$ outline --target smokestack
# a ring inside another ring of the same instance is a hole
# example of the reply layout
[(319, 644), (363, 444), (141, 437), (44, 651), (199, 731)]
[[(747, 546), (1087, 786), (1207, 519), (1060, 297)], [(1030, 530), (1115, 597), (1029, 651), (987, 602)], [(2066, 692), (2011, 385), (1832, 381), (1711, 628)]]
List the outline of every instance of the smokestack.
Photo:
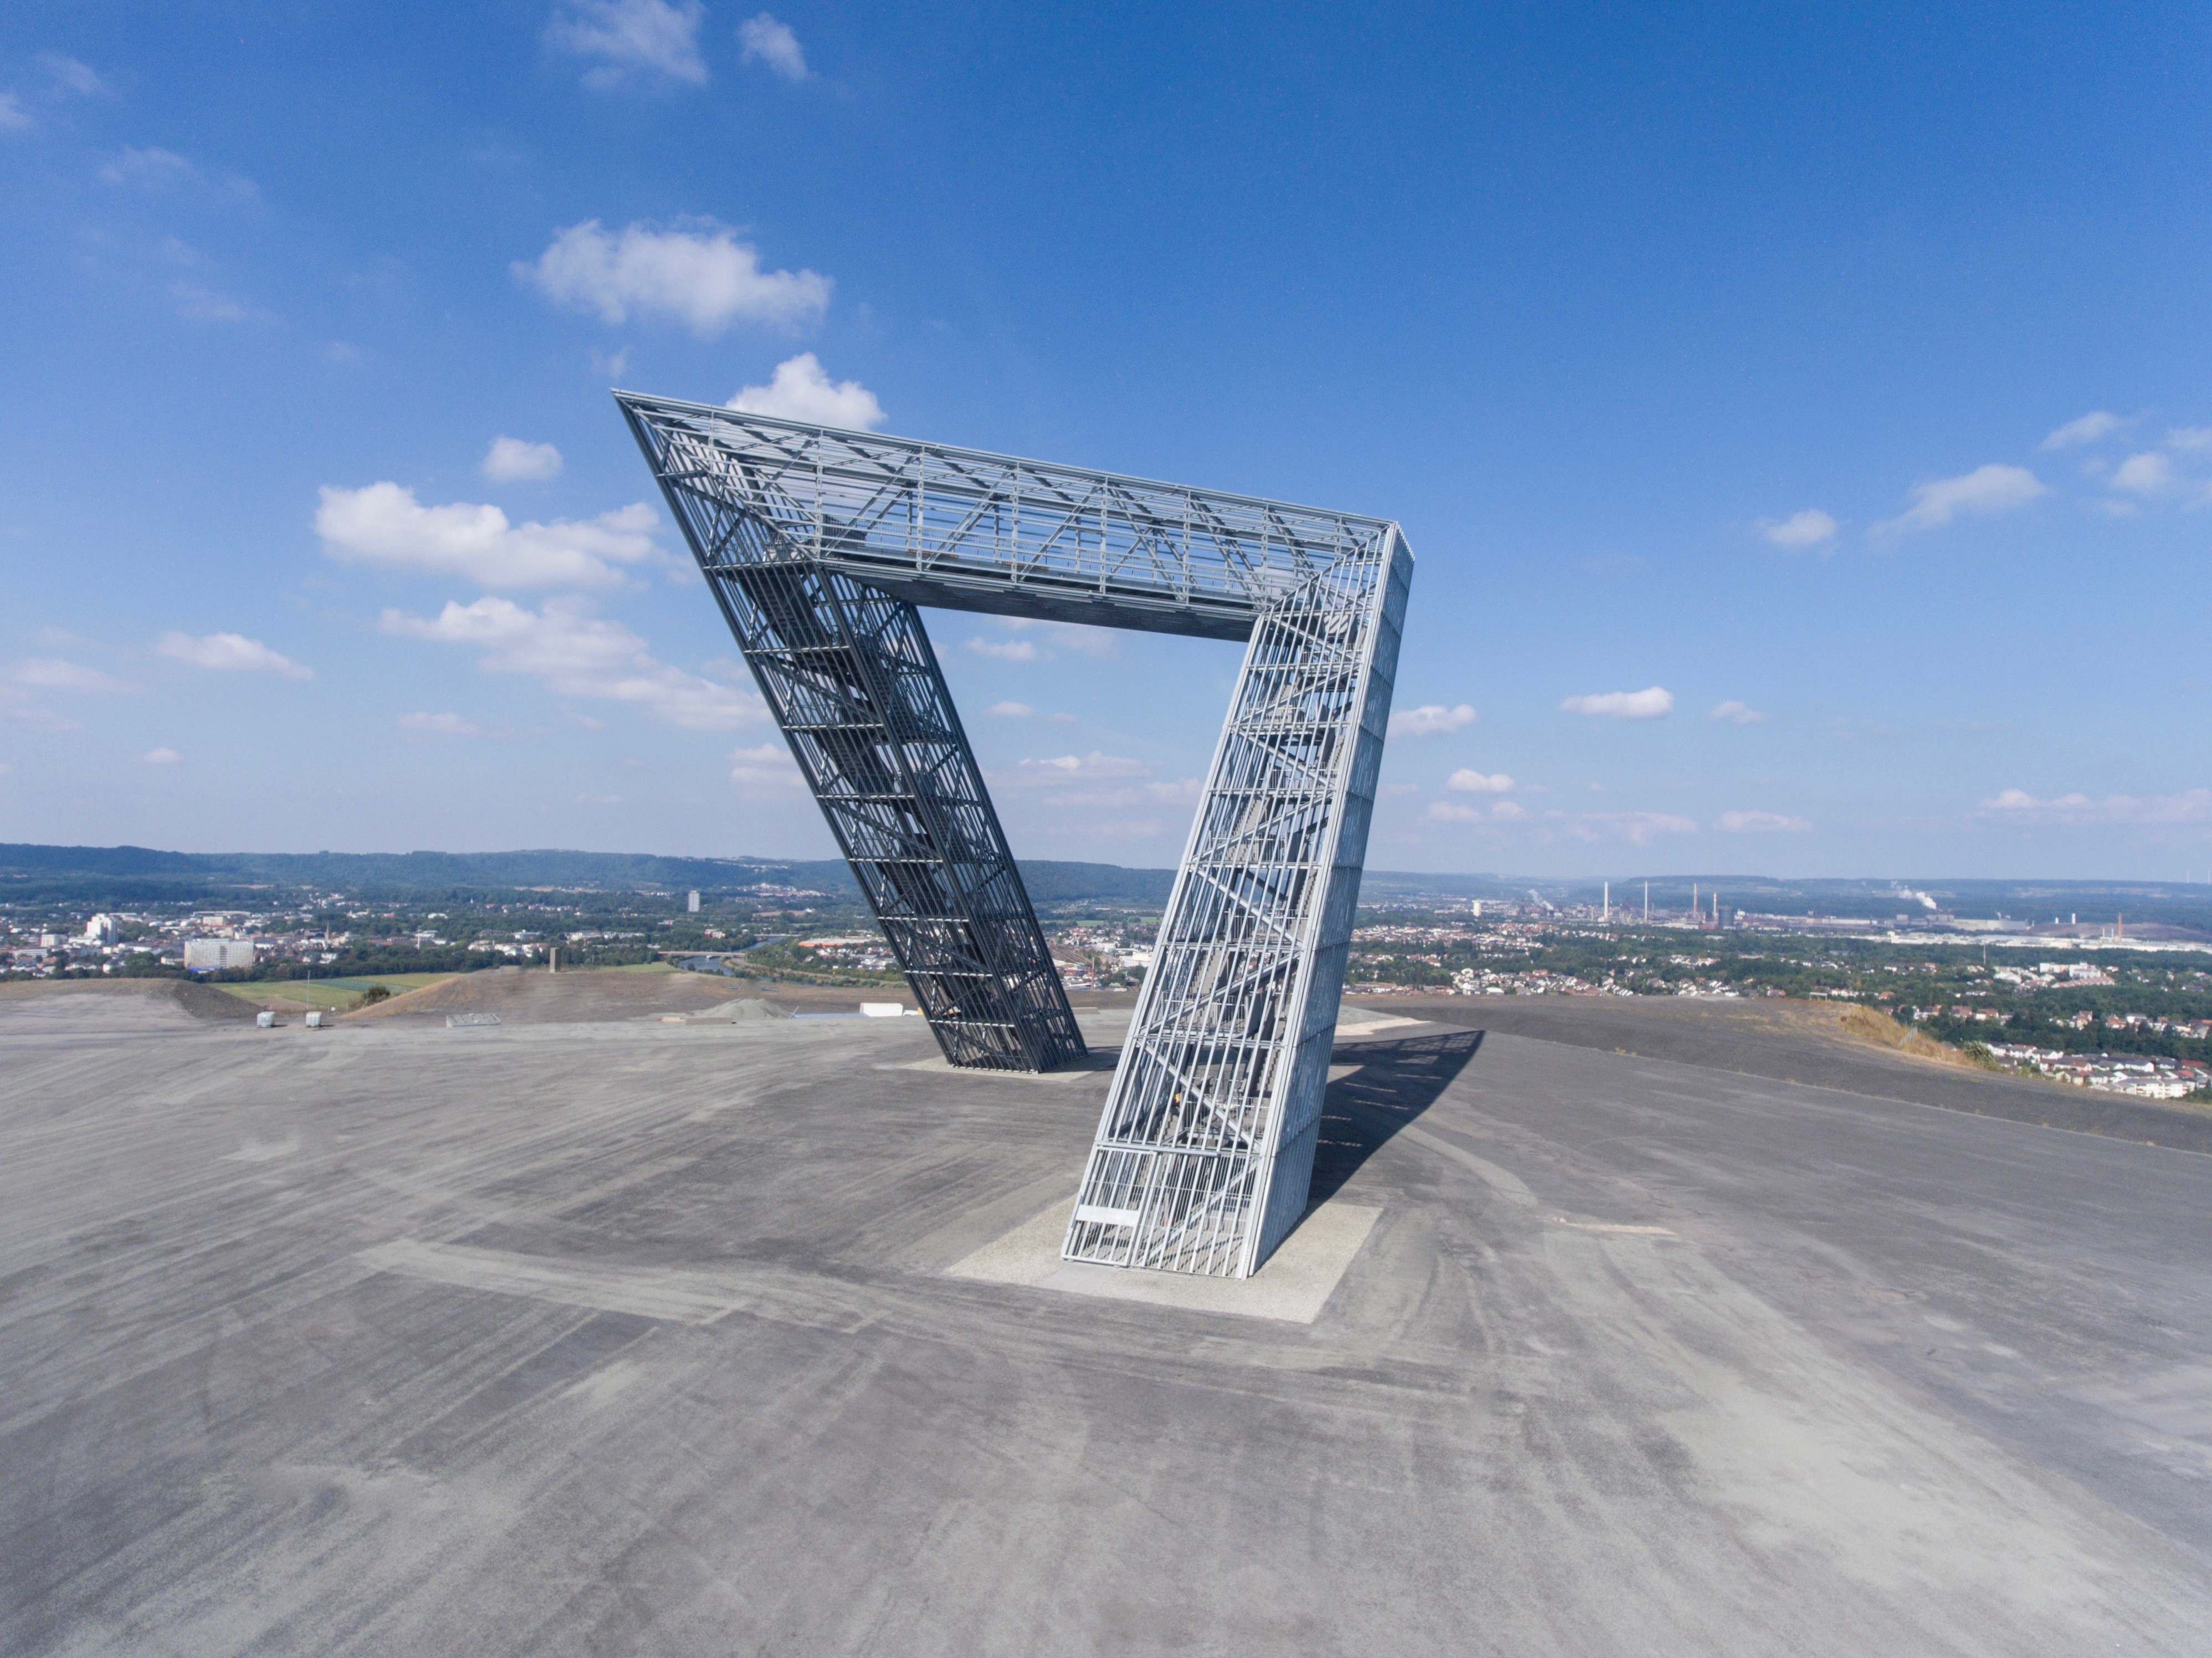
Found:
[(1603, 883), (1603, 896), (1601, 914), (1601, 924), (1609, 924), (1610, 908), (1609, 903), (1609, 880)]

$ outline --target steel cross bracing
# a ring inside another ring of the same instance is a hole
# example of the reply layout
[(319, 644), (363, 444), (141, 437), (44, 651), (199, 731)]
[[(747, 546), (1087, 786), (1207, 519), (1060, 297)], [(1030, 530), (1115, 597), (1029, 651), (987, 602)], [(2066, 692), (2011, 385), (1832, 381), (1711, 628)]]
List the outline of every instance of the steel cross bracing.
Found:
[(1231, 710), (1085, 1173), (1064, 1252), (1074, 1259), (1225, 1276), (1255, 1272), (1304, 1212), (1413, 558), (1395, 524), (1376, 519), (618, 392), (617, 398), (761, 687), (950, 1060), (957, 1064), (1042, 1070), (1079, 1056), (1083, 1044), (915, 604), (1249, 641)]
[(1247, 1276), (1262, 1264), (1304, 1212), (1411, 571), (1411, 556), (1395, 530), (1365, 558), (1348, 560), (1267, 614), (1255, 631), (1081, 1185), (1063, 1253), (1073, 1260), (1223, 1276)]
[(720, 561), (738, 516), (754, 525), (759, 542), (736, 557), (817, 563), (842, 570), (913, 602), (940, 607), (1244, 641), (1259, 612), (1373, 542), (1384, 526), (1379, 520), (900, 439), (808, 426), (732, 410), (617, 393), (665, 487), (722, 506), (708, 515), (708, 539), (694, 548), (704, 564)]

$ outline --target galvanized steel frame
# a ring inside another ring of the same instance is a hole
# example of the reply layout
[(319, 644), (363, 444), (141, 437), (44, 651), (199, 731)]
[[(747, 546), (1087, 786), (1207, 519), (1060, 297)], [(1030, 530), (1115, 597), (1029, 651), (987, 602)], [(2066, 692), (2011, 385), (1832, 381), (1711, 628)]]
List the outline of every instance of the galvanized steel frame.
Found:
[(915, 605), (1250, 641), (1234, 698), (1102, 1120), (1064, 1251), (1072, 1259), (1231, 1277), (1255, 1272), (1303, 1213), (1411, 572), (1412, 556), (1395, 525), (1383, 520), (632, 394), (616, 394), (774, 714), (951, 1060), (959, 1065), (1045, 1070), (1081, 1055), (1082, 1041)]
[(1394, 527), (1363, 556), (1346, 560), (1262, 618), (1254, 633), (1086, 1169), (1063, 1249), (1066, 1259), (1237, 1278), (1255, 1272), (1296, 1224), (1305, 1207), (1411, 574), (1412, 556)]

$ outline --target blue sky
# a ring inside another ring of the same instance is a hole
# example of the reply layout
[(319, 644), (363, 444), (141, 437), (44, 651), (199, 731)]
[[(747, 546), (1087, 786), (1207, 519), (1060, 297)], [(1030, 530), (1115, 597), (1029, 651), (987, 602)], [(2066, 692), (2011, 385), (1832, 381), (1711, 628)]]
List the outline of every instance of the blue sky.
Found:
[[(1, 244), (0, 839), (228, 849), (586, 848), (818, 856), (830, 848), (606, 393), (612, 384), (1399, 518), (1419, 559), (1372, 864), (1462, 871), (2181, 878), (2212, 874), (2212, 675), (2204, 643), (2212, 495), (2207, 14), (2195, 7), (1013, 7), (880, 8), (539, 0), (470, 9), (15, 4), (0, 19), (0, 174), (13, 231)], [(1237, 660), (1231, 646), (929, 616), (1018, 853), (1146, 865), (1174, 861)]]

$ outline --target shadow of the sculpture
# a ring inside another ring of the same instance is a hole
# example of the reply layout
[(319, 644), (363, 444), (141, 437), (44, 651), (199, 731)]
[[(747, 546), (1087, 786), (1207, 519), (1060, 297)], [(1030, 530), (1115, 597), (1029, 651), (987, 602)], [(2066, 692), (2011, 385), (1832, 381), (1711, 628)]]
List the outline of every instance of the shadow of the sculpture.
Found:
[(1332, 1198), (1377, 1150), (1427, 1109), (1451, 1084), (1480, 1046), (1485, 1033), (1478, 1029), (1419, 1035), (1401, 1040), (1370, 1042), (1339, 1046), (1333, 1057), (1337, 1065), (1357, 1065), (1358, 1070), (1329, 1084), (1326, 1092), (1309, 1199), (1308, 1213)]

